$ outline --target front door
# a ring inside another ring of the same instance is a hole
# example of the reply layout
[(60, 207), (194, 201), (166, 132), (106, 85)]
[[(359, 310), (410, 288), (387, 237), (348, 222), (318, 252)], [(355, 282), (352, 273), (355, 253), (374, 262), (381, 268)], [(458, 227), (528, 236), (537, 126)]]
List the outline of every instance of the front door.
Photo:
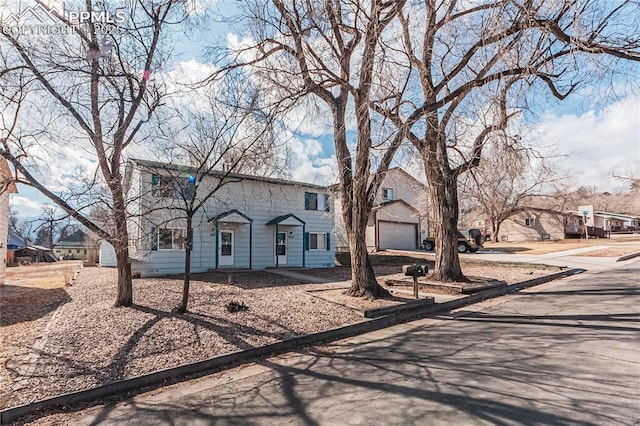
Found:
[(230, 266), (234, 265), (234, 230), (220, 230), (219, 233), (219, 245), (218, 249), (219, 255), (219, 265), (224, 266)]
[(287, 262), (287, 236), (286, 232), (275, 232), (276, 245), (276, 249), (277, 265), (285, 265)]

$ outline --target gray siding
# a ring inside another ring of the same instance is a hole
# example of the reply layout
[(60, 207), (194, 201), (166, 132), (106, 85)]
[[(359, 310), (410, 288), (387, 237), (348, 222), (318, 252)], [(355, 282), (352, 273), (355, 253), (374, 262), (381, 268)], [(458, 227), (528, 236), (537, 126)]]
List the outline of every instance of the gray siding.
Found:
[[(235, 209), (253, 220), (252, 233), (251, 267), (256, 270), (276, 266), (274, 240), (275, 226), (266, 224), (278, 216), (293, 214), (305, 223), (304, 231), (332, 234), (334, 224), (334, 207), (331, 201), (330, 212), (311, 210), (305, 210), (305, 192), (328, 193), (327, 189), (309, 188), (301, 184), (273, 183), (246, 179), (239, 182), (227, 183), (194, 216), (194, 233), (191, 256), (191, 271), (201, 272), (216, 268), (216, 235), (213, 218), (221, 214)], [(151, 241), (152, 229), (156, 227), (185, 227), (184, 213), (172, 207), (180, 207), (180, 201), (152, 196), (152, 173), (144, 172), (139, 175), (139, 191), (142, 196), (139, 201), (139, 210), (154, 209), (139, 219), (131, 218), (132, 244), (133, 272), (146, 276), (181, 273), (184, 269), (184, 250), (153, 250)], [(334, 241), (331, 235), (330, 250), (303, 250), (304, 237), (302, 224), (296, 225), (279, 225), (279, 231), (287, 233), (287, 261), (285, 266), (303, 266), (303, 257), (305, 267), (329, 267), (335, 265)], [(219, 268), (250, 268), (249, 224), (226, 222), (222, 219), (219, 224), (219, 230), (234, 230), (234, 264), (230, 266), (219, 265)], [(217, 183), (212, 177), (204, 180), (198, 190), (199, 197), (205, 194)]]

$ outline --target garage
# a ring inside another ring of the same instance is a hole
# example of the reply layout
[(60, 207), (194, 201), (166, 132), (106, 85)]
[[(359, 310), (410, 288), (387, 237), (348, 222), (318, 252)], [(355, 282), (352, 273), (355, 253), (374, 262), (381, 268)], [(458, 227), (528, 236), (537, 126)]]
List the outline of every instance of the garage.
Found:
[(417, 240), (418, 224), (402, 223), (379, 221), (378, 224), (378, 245), (379, 249), (391, 249), (412, 250), (417, 248)]

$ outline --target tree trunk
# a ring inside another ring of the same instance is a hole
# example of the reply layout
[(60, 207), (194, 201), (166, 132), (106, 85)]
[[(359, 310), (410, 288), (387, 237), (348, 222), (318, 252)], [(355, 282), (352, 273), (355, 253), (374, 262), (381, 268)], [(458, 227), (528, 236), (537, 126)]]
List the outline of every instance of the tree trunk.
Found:
[(132, 296), (132, 281), (131, 266), (129, 256), (129, 243), (127, 225), (127, 220), (124, 199), (121, 188), (117, 183), (113, 183), (114, 187), (112, 191), (114, 203), (113, 209), (115, 230), (115, 240), (111, 241), (115, 249), (118, 274), (118, 291), (115, 306), (129, 306), (133, 303)]
[(182, 300), (181, 304), (178, 308), (178, 312), (183, 313), (187, 311), (188, 300), (189, 296), (190, 278), (190, 269), (191, 247), (192, 235), (193, 231), (192, 226), (192, 217), (188, 215), (186, 223), (186, 232), (187, 232), (185, 244), (185, 257), (184, 274), (183, 289)]
[(346, 124), (344, 120), (346, 116), (346, 103), (342, 101), (348, 96), (345, 90), (334, 104), (333, 112), (334, 124), (334, 140), (340, 175), (340, 187), (342, 199), (342, 213), (349, 244), (352, 274), (352, 281), (351, 286), (347, 293), (352, 296), (373, 298), (378, 297), (390, 296), (389, 292), (380, 286), (377, 281), (367, 252), (365, 235), (370, 209), (367, 199), (368, 175), (353, 172), (353, 165), (346, 138)]
[(116, 254), (116, 257), (118, 276), (117, 296), (115, 306), (130, 306), (132, 303), (132, 282), (131, 265), (129, 260), (128, 247), (128, 241), (119, 238), (113, 243)]
[(496, 220), (492, 218), (491, 223), (491, 232), (492, 240), (495, 242), (499, 242), (498, 235), (499, 226), (498, 225)]
[(494, 232), (494, 240), (495, 242), (499, 242), (499, 233), (500, 227), (502, 222), (497, 220), (493, 227), (495, 230), (491, 232)]
[(348, 294), (352, 296), (359, 297), (374, 298), (390, 296), (389, 292), (378, 284), (367, 251), (364, 229), (348, 232), (350, 251), (352, 278), (352, 282)]
[(428, 190), (430, 206), (433, 216), (435, 244), (435, 269), (433, 278), (439, 281), (468, 281), (462, 272), (457, 249), (457, 231), (458, 213), (457, 180), (456, 176), (453, 172), (440, 169), (438, 163), (425, 161), (425, 171), (429, 181)]

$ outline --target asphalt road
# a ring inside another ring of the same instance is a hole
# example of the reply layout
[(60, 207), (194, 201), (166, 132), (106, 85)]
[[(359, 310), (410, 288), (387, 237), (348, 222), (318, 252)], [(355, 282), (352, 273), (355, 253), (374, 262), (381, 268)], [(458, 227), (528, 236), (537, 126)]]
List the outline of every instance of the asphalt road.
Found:
[(472, 306), (446, 316), (409, 323), (339, 342), (333, 345), (281, 356), (198, 380), (173, 386), (114, 407), (94, 408), (79, 419), (79, 424), (164, 424), (187, 425), (224, 424), (384, 425), (399, 424), (442, 425), (499, 424), (537, 425), (640, 425), (640, 261), (631, 261), (620, 267), (558, 281)]

